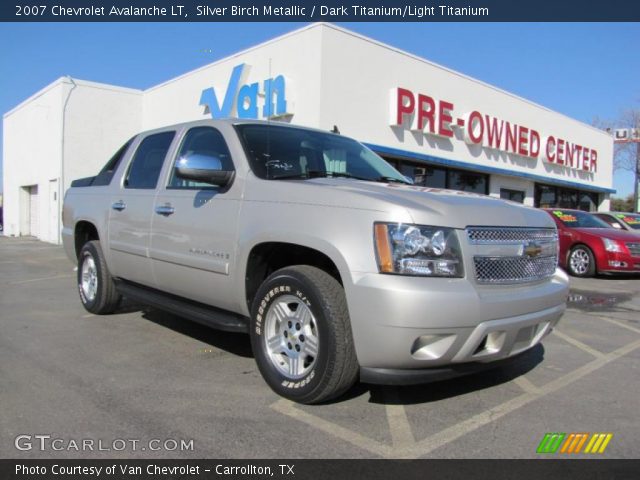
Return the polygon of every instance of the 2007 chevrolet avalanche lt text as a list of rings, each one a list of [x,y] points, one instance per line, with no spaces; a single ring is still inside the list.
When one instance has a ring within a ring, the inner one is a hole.
[[[227,120],[202,120],[141,133],[126,143],[95,177],[75,180],[65,196],[63,238],[66,253],[78,265],[77,280],[81,302],[90,313],[111,314],[124,296],[223,330],[249,332],[258,369],[274,392],[300,403],[317,403],[340,396],[358,380],[382,384],[408,384],[448,378],[492,367],[536,345],[555,326],[565,309],[569,279],[557,268],[558,240],[555,224],[545,212],[489,197],[460,192],[417,187],[362,144],[337,134],[271,122]]]

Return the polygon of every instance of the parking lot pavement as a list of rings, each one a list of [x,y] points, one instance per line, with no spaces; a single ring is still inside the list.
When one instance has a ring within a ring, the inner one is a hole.
[[[535,458],[538,445],[547,432],[613,433],[602,458],[637,458],[640,451],[640,420],[637,388],[640,371],[640,278],[573,279],[569,308],[558,328],[542,344],[510,366],[464,378],[428,385],[400,388],[356,386],[343,399],[323,406],[299,406],[275,396],[262,380],[253,361],[248,336],[218,332],[165,313],[126,303],[118,314],[100,317],[87,313],[78,301],[73,268],[60,247],[31,240],[0,237],[0,457],[9,458],[392,458]],[[78,451],[72,446],[86,439],[94,440],[93,450]],[[50,435],[52,439],[36,441],[35,435]],[[170,440],[184,441],[184,451]]]

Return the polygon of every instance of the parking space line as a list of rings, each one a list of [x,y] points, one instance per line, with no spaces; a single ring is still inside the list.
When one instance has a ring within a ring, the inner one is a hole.
[[[559,337],[563,340],[572,345],[590,354],[595,357],[600,358],[604,357],[605,355],[604,353],[597,350],[562,332],[555,328],[552,333]]]
[[[597,318],[598,318],[607,322],[621,327],[634,332],[640,334],[640,329],[631,326],[621,321],[612,318],[601,316],[592,315]]]
[[[514,379],[513,382],[521,388],[524,392],[536,394],[539,393],[539,388],[524,376],[521,376]]]
[[[615,351],[598,358],[567,374],[554,380],[539,388],[539,393],[526,393],[522,395],[470,418],[458,424],[454,425],[419,442],[412,448],[399,453],[404,458],[416,458],[425,455],[442,446],[452,442],[463,436],[508,414],[538,399],[555,392],[616,360],[640,347],[640,339],[622,347]]]
[[[399,401],[399,395],[397,389],[391,389],[385,392],[385,396],[387,400],[387,404],[385,405],[388,423],[394,448],[400,448],[409,445],[415,444],[415,439],[410,425],[407,416],[405,408]]]
[[[640,348],[640,339],[607,354],[599,352],[597,358],[579,368],[538,388],[527,380],[523,382],[520,376],[518,384],[524,389],[528,389],[523,394],[436,433],[418,442],[412,441],[413,433],[407,434],[406,429],[410,429],[403,406],[402,411],[394,408],[402,405],[387,405],[387,413],[392,436],[393,446],[386,445],[353,431],[296,408],[292,402],[282,399],[271,405],[272,409],[358,447],[386,458],[419,458],[515,411],[534,401],[556,392],[639,348]],[[390,399],[398,404],[397,397]]]
[[[325,420],[294,407],[293,403],[285,399],[281,399],[270,406],[273,410],[293,418],[319,430],[350,443],[355,446],[383,457],[389,457],[392,452],[392,448],[360,434],[331,422]]]
[[[71,278],[76,276],[74,275],[55,275],[57,276],[42,277],[31,279],[17,281],[9,282],[9,285],[13,285],[29,283],[41,281],[58,279]]]

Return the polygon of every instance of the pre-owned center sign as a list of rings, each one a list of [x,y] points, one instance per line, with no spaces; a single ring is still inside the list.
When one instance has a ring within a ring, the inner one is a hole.
[[[454,129],[463,129],[465,142],[508,153],[533,158],[541,158],[546,162],[574,169],[596,173],[597,169],[598,154],[596,150],[553,135],[542,136],[536,129],[523,125],[518,125],[509,121],[475,110],[458,116],[454,115],[455,107],[452,102],[436,99],[426,94],[416,93],[404,88],[393,88],[390,97],[390,122],[391,126],[407,127],[414,131],[450,138],[454,138]]]

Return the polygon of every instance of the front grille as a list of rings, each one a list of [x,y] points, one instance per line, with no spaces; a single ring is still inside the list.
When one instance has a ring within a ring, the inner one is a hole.
[[[471,227],[467,229],[467,235],[470,243],[475,244],[515,243],[526,241],[557,241],[557,231],[553,229],[517,228],[476,227]]]
[[[552,276],[555,271],[557,262],[556,255],[536,258],[520,257],[475,257],[474,262],[476,278],[479,283],[502,284],[531,282],[541,280]]]
[[[626,245],[631,255],[635,257],[640,257],[640,242],[627,242]]]
[[[556,229],[532,228],[470,227],[466,230],[469,243],[475,246],[473,259],[475,271],[476,281],[483,284],[514,284],[540,281],[549,278],[554,274],[557,264],[557,251],[558,237]],[[504,254],[501,254],[501,246],[504,246]]]

